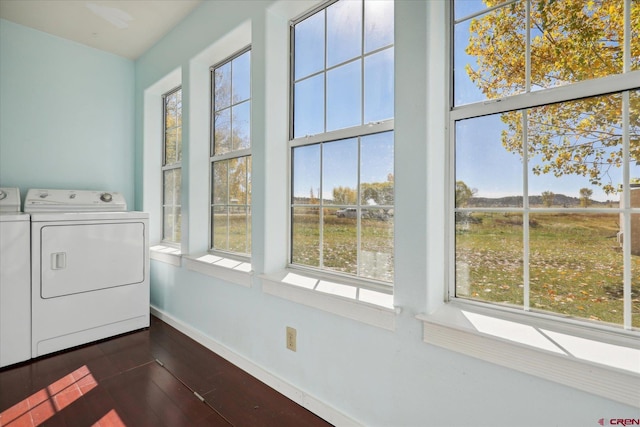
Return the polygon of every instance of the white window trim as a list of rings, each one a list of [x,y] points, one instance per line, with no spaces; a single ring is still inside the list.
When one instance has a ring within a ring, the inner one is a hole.
[[[194,255],[190,254],[182,257],[185,267],[189,270],[220,279],[230,283],[242,286],[248,288],[252,288],[253,277],[254,273],[250,263],[237,259],[220,256],[206,252],[206,253]]]
[[[177,247],[174,245],[169,245],[165,243],[162,243],[157,245],[150,247],[150,259],[158,261],[176,266],[181,266],[181,261],[182,255],[179,247]]]
[[[582,325],[574,325],[518,313],[498,312],[490,307],[483,307],[478,304],[451,302],[442,306],[433,313],[417,315],[417,319],[422,321],[424,342],[568,386],[635,407],[640,407],[640,396],[637,391],[640,380],[640,344],[634,334],[618,333],[589,329]],[[556,342],[555,337],[561,337],[564,342],[576,343],[583,353],[571,351]],[[622,351],[627,357],[621,361],[619,356]],[[588,351],[589,357],[583,357]],[[485,328],[483,323],[491,326]]]
[[[447,296],[451,283],[447,276],[451,274],[450,269],[438,270],[439,264],[434,264],[428,273],[427,280],[432,297],[439,301],[442,294],[435,290],[440,282],[444,293],[443,303],[427,301],[428,311],[415,317],[423,324],[423,342],[558,383],[635,407],[640,407],[637,389],[640,379],[640,374],[609,365],[586,360],[516,341],[482,332],[472,325],[463,312],[479,314],[492,321],[508,321],[505,326],[552,330],[595,345],[610,344],[622,347],[627,351],[639,351],[637,333],[615,328],[592,328],[583,322],[572,322],[568,319],[517,310],[510,311],[494,305],[459,299],[451,299]],[[433,103],[440,102],[447,113],[440,118],[437,111],[427,117],[433,154],[432,158],[439,158],[439,148],[448,153],[447,164],[451,165],[452,157],[441,141],[447,140],[448,126],[453,120],[463,117],[459,107],[448,111],[449,93],[441,87],[430,85],[430,91]],[[446,207],[430,206],[432,252],[449,248],[451,200]],[[450,83],[449,64],[451,39],[443,43],[431,43],[429,52],[432,59],[429,69],[430,74]],[[437,40],[441,33],[450,33],[449,21],[450,3],[429,2],[428,7],[430,11],[428,25],[432,40]],[[433,178],[428,188],[432,196],[441,195],[443,199],[450,199],[451,168],[432,161],[429,165]],[[583,82],[576,85],[584,85],[596,95],[627,88],[629,79],[640,75],[636,72],[623,75],[607,77],[596,82]],[[533,92],[512,97],[513,105],[505,107],[500,99],[476,105],[488,114],[533,105],[531,99],[539,99],[540,92]],[[572,90],[568,87],[559,87],[547,92],[550,100],[555,96],[564,99],[563,91]],[[440,121],[444,121],[446,125],[438,128]],[[440,233],[444,229],[449,231]]]
[[[390,331],[395,331],[396,325],[396,315],[402,311],[393,307],[393,295],[358,286],[345,280],[334,281],[330,275],[316,275],[302,274],[297,270],[286,269],[275,273],[259,275],[264,293],[353,320]]]
[[[168,164],[165,163],[166,155],[166,135],[167,131],[166,122],[166,97],[183,90],[181,84],[162,94],[162,100],[163,104],[162,111],[162,143],[161,178],[161,205],[160,209],[162,221],[161,242],[165,245],[179,248],[181,242],[177,242],[167,239],[164,234],[165,226],[165,222],[164,210],[166,205],[164,198],[164,173],[168,171],[179,170],[182,176],[182,160]],[[182,205],[168,205],[174,208]],[[182,123],[179,128],[182,135]],[[174,228],[180,221],[179,221],[173,224]],[[180,156],[182,159],[182,152]]]
[[[294,53],[293,33],[295,25],[324,10],[339,0],[329,0],[320,3],[305,12],[290,20],[289,46],[289,79],[288,83],[289,97],[289,133],[287,151],[288,149],[287,218],[287,237],[289,241],[287,248],[287,260],[286,271],[293,273],[306,270],[310,272],[309,277],[317,276],[324,277],[333,283],[347,283],[356,289],[365,288],[378,287],[382,287],[389,290],[393,290],[393,282],[387,282],[349,274],[343,274],[320,267],[308,266],[292,263],[292,254],[293,250],[291,242],[293,238],[292,215],[293,200],[292,187],[292,150],[297,147],[301,147],[321,143],[328,143],[344,139],[367,137],[366,136],[395,130],[395,117],[388,119],[335,130],[322,132],[317,134],[300,136],[294,139],[293,127],[294,103],[293,88],[295,84],[294,79],[294,65],[293,61]],[[387,49],[388,46],[368,53],[368,55]],[[328,67],[316,73],[324,73],[333,67]],[[361,57],[363,60],[366,55],[362,53]],[[282,271],[275,274],[280,277]],[[278,283],[281,281],[276,279],[273,283]],[[395,49],[395,39],[392,48]],[[394,221],[394,234],[395,232],[395,219]],[[364,100],[364,90],[362,96]]]
[[[210,135],[209,148],[210,152],[209,167],[209,186],[213,185],[213,179],[212,172],[214,163],[227,160],[245,157],[252,159],[252,154],[253,138],[251,137],[249,148],[230,151],[224,154],[214,155],[214,146],[215,124],[211,119],[210,128]],[[212,201],[213,192],[212,187],[209,192],[209,236],[208,253],[215,255],[219,255],[225,258],[227,254],[233,257],[240,257],[250,262],[251,253],[240,253],[218,249],[213,247],[213,227],[212,220],[213,200]],[[214,82],[213,74],[216,69],[230,62],[248,52],[252,52],[252,45],[248,44],[210,67],[210,90],[213,90]],[[210,94],[210,117],[214,116],[214,105],[213,94]],[[250,90],[250,97],[242,103],[249,101],[253,106],[252,94]],[[241,207],[246,207],[251,209],[251,204],[237,206]],[[252,136],[253,134],[250,121],[250,130]],[[251,240],[251,233],[246,237]],[[251,197],[250,193],[246,196]]]

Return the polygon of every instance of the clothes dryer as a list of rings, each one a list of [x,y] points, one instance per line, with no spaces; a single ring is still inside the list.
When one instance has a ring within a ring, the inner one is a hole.
[[[6,366],[27,360],[31,357],[31,296],[30,243],[30,228],[29,215],[20,212],[20,192],[18,188],[0,188],[0,367]]]
[[[32,305],[32,356],[35,357],[149,326],[150,306],[149,274],[148,213],[127,211],[124,197],[120,193],[77,190],[51,190],[33,189],[28,191],[25,201],[25,211],[31,213]]]

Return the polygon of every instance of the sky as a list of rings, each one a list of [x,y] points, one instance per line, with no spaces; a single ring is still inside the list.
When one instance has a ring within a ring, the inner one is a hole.
[[[510,152],[501,144],[501,133],[507,127],[500,119],[500,115],[494,115],[458,122],[456,127],[457,147],[455,163],[456,169],[456,181],[461,180],[471,188],[477,189],[477,197],[503,197],[523,194],[523,168],[521,156]],[[587,178],[575,175],[564,175],[556,178],[553,174],[534,175],[531,171],[532,167],[540,164],[541,158],[530,159],[528,176],[529,182],[529,195],[540,195],[544,190],[579,198],[579,190],[584,187],[593,189],[592,199],[600,201],[619,200],[618,194],[608,195],[597,186],[592,185]],[[456,25],[455,34],[454,82],[455,80],[454,96],[456,104],[460,105],[485,100],[484,96],[474,83],[469,79],[464,68],[467,63],[476,68],[475,58],[468,56],[464,51],[469,35],[469,20]],[[482,0],[456,0],[454,13],[456,19],[460,19],[485,8]],[[609,168],[607,179],[616,187],[622,182],[622,168]],[[631,177],[640,177],[640,167],[631,162]]]
[[[327,8],[326,38],[324,15],[317,14],[297,24],[295,28],[294,103],[294,137],[299,138],[324,132],[356,126],[393,117],[393,64],[393,47],[369,54],[393,42],[393,4],[389,2],[370,2],[377,8],[365,9],[364,40],[361,33],[362,24],[359,1],[337,3]],[[523,196],[523,168],[521,156],[510,152],[501,144],[501,132],[506,129],[498,115],[457,122],[456,181],[461,180],[476,190],[479,197]],[[325,199],[332,199],[332,188],[339,186],[356,188],[358,180],[358,140],[344,140],[324,145],[324,157],[320,157],[320,146],[294,149],[294,167],[293,194],[298,197],[309,197],[312,188],[316,198],[321,190]],[[540,158],[532,158],[528,167],[529,195],[540,195],[544,190],[579,198],[579,189],[586,187],[593,190],[592,200],[619,200],[617,195],[607,195],[597,186],[590,184],[587,178],[574,175],[556,177],[551,174],[535,175],[530,172],[532,167],[540,163]],[[455,88],[454,95],[457,105],[483,101],[485,97],[464,71],[464,65],[468,63],[475,67],[475,59],[466,55],[464,51],[469,35],[467,21],[457,25],[455,33],[456,49],[454,72]],[[361,166],[368,176],[361,176],[362,182],[384,182],[393,170],[393,153],[388,153],[393,137],[391,132],[380,146],[385,154],[379,162],[372,156],[361,159]],[[483,0],[456,0],[454,14],[457,19],[485,9]],[[621,182],[622,168],[612,168],[607,178],[615,187]],[[631,177],[640,177],[640,167],[633,163]],[[364,58],[360,57],[362,46],[366,49]],[[372,32],[372,28],[383,29],[380,33]]]

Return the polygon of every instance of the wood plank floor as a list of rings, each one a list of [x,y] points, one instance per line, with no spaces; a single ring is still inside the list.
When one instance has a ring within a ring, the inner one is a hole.
[[[87,426],[279,426],[330,426],[326,422],[158,319],[152,316],[150,328],[36,359],[30,362],[0,369],[0,426],[18,427],[39,425],[76,427]],[[200,400],[194,391],[205,400]]]

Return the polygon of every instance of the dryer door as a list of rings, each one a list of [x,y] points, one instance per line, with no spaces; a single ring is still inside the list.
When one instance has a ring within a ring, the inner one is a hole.
[[[41,275],[41,298],[51,298],[108,288],[135,284],[143,282],[145,275],[145,247],[144,224],[137,222],[119,223],[58,225],[46,225],[41,228],[41,249],[40,253]]]

